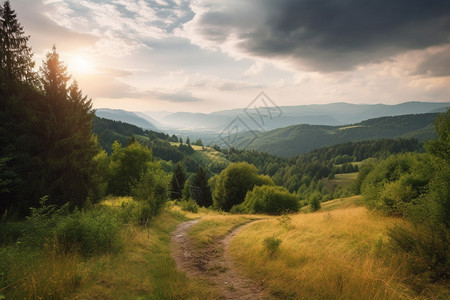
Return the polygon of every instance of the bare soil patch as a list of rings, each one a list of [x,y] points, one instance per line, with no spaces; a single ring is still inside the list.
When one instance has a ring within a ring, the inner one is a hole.
[[[247,226],[255,221],[240,226],[236,228],[229,234],[213,243],[207,245],[203,247],[199,247],[189,238],[188,234],[189,228],[200,221],[198,220],[192,220],[178,225],[176,230],[172,234],[172,255],[176,262],[177,268],[187,273],[189,277],[196,278],[200,277],[207,280],[211,285],[219,290],[224,299],[271,299],[260,285],[241,275],[235,268],[231,261],[227,250],[231,239],[245,226]]]

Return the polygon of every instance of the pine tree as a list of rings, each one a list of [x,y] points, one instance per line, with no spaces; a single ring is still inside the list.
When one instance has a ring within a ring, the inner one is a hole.
[[[212,205],[212,196],[210,188],[208,184],[208,178],[204,169],[200,166],[197,172],[192,181],[191,190],[191,196],[197,203],[200,206],[208,207]]]
[[[25,36],[22,25],[18,22],[16,12],[11,9],[10,1],[6,0],[0,11],[0,67],[1,71],[0,76],[3,82],[10,84],[14,81],[26,82],[30,84],[35,83],[36,75],[33,70],[35,64],[32,58],[32,53],[31,49],[27,44],[30,36]]]
[[[52,51],[48,53],[43,65],[40,70],[42,75],[41,80],[45,103],[42,104],[41,118],[45,119],[40,137],[42,146],[40,155],[43,165],[42,171],[43,185],[52,202],[58,204],[70,203],[74,205],[81,206],[86,198],[91,185],[91,172],[93,168],[93,158],[98,150],[91,132],[91,127],[93,116],[91,100],[84,97],[75,80],[68,88],[70,77],[65,66],[61,61],[54,45]]]
[[[171,184],[170,197],[172,200],[177,199],[181,199],[182,197],[182,192],[185,184],[186,178],[186,174],[184,169],[180,163],[178,163],[175,167],[171,181]]]

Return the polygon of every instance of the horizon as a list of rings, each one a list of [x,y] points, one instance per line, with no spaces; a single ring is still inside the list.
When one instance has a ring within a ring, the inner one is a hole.
[[[84,93],[93,99],[93,107],[140,111],[199,112],[206,113],[245,107],[263,90],[279,106],[289,106],[336,103],[393,105],[410,101],[433,102],[450,102],[450,30],[440,22],[449,18],[450,8],[446,1],[437,1],[432,5],[424,2],[412,4],[408,1],[365,3],[356,0],[332,4],[326,1],[311,3],[305,0],[267,1],[238,1],[180,0],[134,1],[14,0],[12,6],[30,40],[38,66],[54,43],[74,79],[78,80]]]
[[[417,103],[440,104],[450,104],[450,101],[435,102],[431,101],[416,101],[407,101],[393,104],[377,103],[357,103],[341,102],[319,103],[313,103],[294,105],[287,105],[267,106],[270,107],[278,107],[283,108],[287,107],[308,106],[323,106],[335,104],[356,105],[372,105],[374,106],[379,105],[394,106],[406,104],[411,103]],[[96,107],[92,110],[104,109],[121,110],[129,112],[148,113],[166,113],[170,114],[181,113],[189,113],[196,114],[194,113],[207,114],[212,114],[216,113],[223,112],[238,110],[244,110],[246,107],[236,107],[227,109],[207,111],[206,112],[188,111],[184,111],[154,110],[149,110],[145,111],[141,110],[130,110],[118,108],[104,107]]]

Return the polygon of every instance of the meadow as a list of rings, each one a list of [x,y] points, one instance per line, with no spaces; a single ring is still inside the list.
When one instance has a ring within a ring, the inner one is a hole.
[[[279,299],[445,299],[450,295],[448,286],[428,283],[413,275],[408,267],[407,258],[391,248],[387,234],[387,228],[396,224],[408,226],[405,220],[380,215],[360,206],[361,196],[355,196],[323,203],[322,209],[315,213],[303,212],[282,216],[246,215],[234,215],[201,208],[196,213],[184,211],[174,202],[169,202],[161,214],[146,226],[135,224],[130,218],[130,208],[137,203],[130,197],[108,198],[90,210],[113,217],[120,225],[118,229],[119,244],[116,250],[85,256],[81,251],[65,251],[55,235],[47,235],[45,245],[41,249],[21,247],[20,243],[12,244],[1,248],[0,255],[3,261],[0,294],[9,299],[221,299],[220,293],[206,277],[191,278],[176,267],[170,247],[171,234],[181,222],[200,218],[199,222],[190,228],[188,235],[193,242],[194,252],[210,251],[219,247],[218,242],[239,226],[249,223],[232,238],[228,250],[230,256],[238,273],[259,283],[268,294],[268,298]],[[279,241],[278,246],[271,248],[265,240]],[[5,267],[4,262],[12,262]]]

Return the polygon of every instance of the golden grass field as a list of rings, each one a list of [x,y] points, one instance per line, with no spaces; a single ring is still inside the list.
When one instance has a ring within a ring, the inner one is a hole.
[[[94,256],[90,258],[83,258],[75,254],[62,253],[53,247],[53,242],[49,241],[43,250],[35,253],[16,253],[15,263],[9,267],[10,277],[21,278],[0,291],[0,297],[6,295],[8,299],[220,299],[219,292],[203,279],[191,279],[177,269],[170,251],[170,234],[180,222],[196,218],[202,219],[190,229],[189,235],[200,249],[214,243],[240,225],[256,219],[262,219],[245,227],[232,239],[229,248],[231,258],[239,273],[259,283],[274,299],[449,299],[449,288],[441,285],[418,282],[408,269],[405,258],[390,248],[386,229],[394,224],[405,223],[400,219],[386,217],[370,212],[359,204],[360,196],[323,202],[321,211],[314,213],[301,213],[276,217],[245,215],[231,215],[201,208],[198,213],[188,213],[171,203],[147,228],[135,225],[124,225],[121,231],[123,249],[119,253]],[[104,201],[101,205],[117,210],[124,202],[132,202],[132,198],[112,198]],[[279,248],[272,256],[262,242],[269,237],[282,240]]]
[[[444,299],[450,294],[439,286],[423,286],[421,290],[413,290],[414,283],[403,256],[395,253],[388,246],[387,227],[404,222],[399,219],[380,216],[372,213],[363,207],[350,204],[358,200],[359,196],[348,199],[331,201],[323,209],[328,211],[306,214],[301,213],[289,216],[288,221],[279,218],[258,222],[247,227],[235,236],[229,248],[234,261],[242,273],[263,284],[276,298],[287,299]],[[267,236],[282,240],[279,250],[272,257],[262,243]]]

